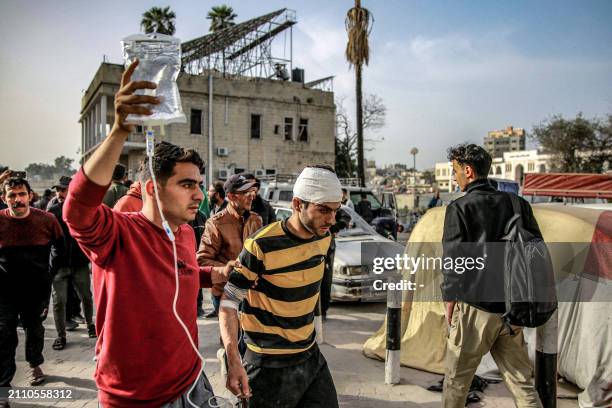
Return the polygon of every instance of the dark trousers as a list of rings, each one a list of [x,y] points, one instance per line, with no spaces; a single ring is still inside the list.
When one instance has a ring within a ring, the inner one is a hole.
[[[53,290],[52,294],[55,325],[58,337],[66,337],[66,320],[72,317],[67,313],[67,299],[70,288],[70,278],[72,280],[80,300],[82,300],[85,317],[88,326],[93,325],[93,303],[92,294],[90,288],[90,276],[89,265],[77,267],[61,267],[55,276],[53,282]]]
[[[336,389],[330,372],[325,359],[321,353],[317,352],[312,357],[300,364],[288,367],[278,368],[272,368],[256,366],[246,363],[246,369],[252,393],[249,403],[249,408],[338,408],[338,403]]]
[[[77,316],[81,314],[81,300],[75,288],[74,280],[72,276],[68,280],[67,292],[66,309],[66,319],[72,319]]]
[[[21,294],[18,300],[14,298],[0,295],[0,387],[9,387],[16,371],[15,356],[18,343],[17,326],[18,319],[21,319],[25,333],[25,357],[31,368],[41,365],[45,361],[42,354],[44,343],[44,329],[41,316],[45,302],[36,300],[26,294]]]
[[[198,310],[202,309],[203,301],[203,295],[202,290],[201,288],[198,292],[197,303],[197,310]]]
[[[218,313],[219,311],[221,299],[221,296],[216,296],[211,294],[211,299],[214,310]]]

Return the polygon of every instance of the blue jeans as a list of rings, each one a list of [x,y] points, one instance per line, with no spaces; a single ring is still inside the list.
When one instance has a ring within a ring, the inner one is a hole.
[[[222,296],[219,296],[211,295],[211,300],[215,311],[218,315],[220,305],[221,297]]]

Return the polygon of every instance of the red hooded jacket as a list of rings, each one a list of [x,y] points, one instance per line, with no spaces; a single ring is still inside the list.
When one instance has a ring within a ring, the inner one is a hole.
[[[143,205],[142,201],[141,188],[141,182],[134,182],[130,187],[127,193],[122,197],[118,200],[113,209],[120,212],[137,212],[141,211]]]

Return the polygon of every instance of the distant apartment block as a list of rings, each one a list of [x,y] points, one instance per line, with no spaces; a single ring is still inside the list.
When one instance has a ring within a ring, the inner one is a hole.
[[[507,152],[525,151],[525,130],[521,128],[514,128],[513,126],[509,126],[503,130],[490,131],[484,139],[484,147],[494,159],[503,157],[503,154]]]

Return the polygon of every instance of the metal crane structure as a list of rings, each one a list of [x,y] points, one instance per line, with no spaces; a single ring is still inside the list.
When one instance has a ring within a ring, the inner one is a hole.
[[[281,9],[270,13],[263,15],[189,41],[182,43],[182,67],[185,72],[194,75],[206,75],[215,71],[228,78],[267,78],[289,80],[293,66],[292,27],[297,23],[295,10]],[[282,53],[286,55],[287,41],[289,44],[289,55],[275,56],[273,50],[273,41],[279,37],[284,37],[284,45]]]

